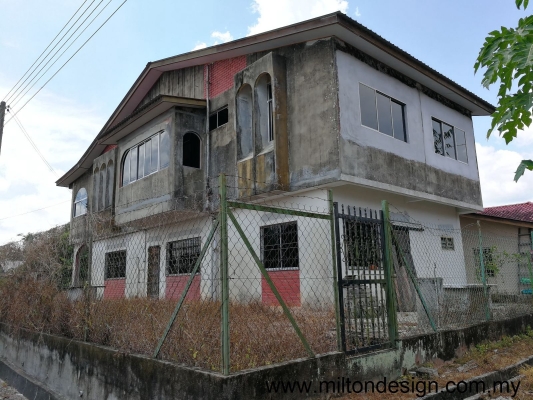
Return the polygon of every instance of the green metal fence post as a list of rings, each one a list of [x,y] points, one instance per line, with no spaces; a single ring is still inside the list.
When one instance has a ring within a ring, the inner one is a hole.
[[[479,252],[480,264],[481,276],[485,301],[485,316],[487,321],[490,321],[490,316],[489,301],[487,285],[486,276],[486,272],[484,262],[483,252],[482,239],[481,229],[479,220],[477,220],[478,233],[479,243]]]
[[[531,250],[527,255],[528,266],[530,281],[530,286],[532,291],[531,293],[533,299],[533,269],[532,264],[533,244],[533,231],[531,231],[530,234],[530,242]]]
[[[392,246],[389,206],[387,201],[383,199],[382,204],[383,225],[384,233],[384,264],[386,284],[386,299],[388,322],[388,328],[389,340],[394,347],[396,346],[398,335],[398,327],[396,309],[395,292],[393,280]]]
[[[227,213],[228,209],[227,202],[227,193],[226,178],[225,174],[220,174],[219,179],[220,209],[220,214],[219,218],[220,224],[220,235],[221,257],[220,263],[221,277],[221,300],[222,304],[221,317],[221,335],[222,373],[229,376],[230,368],[230,347],[229,324],[229,291],[228,256],[228,234]]]
[[[336,248],[335,225],[335,217],[333,199],[333,194],[331,188],[328,191],[328,203],[330,216],[331,244],[332,261],[333,281],[333,286],[334,292],[336,325],[337,347],[338,351],[342,351],[341,324],[338,283],[338,278],[336,260],[337,262]]]

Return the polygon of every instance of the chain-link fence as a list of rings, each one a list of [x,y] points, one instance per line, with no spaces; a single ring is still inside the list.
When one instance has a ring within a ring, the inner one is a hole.
[[[155,202],[149,198],[121,205],[117,208],[75,217],[70,225],[23,237],[21,242],[0,247],[0,265],[11,267],[0,280],[0,320],[15,330],[25,328],[109,346],[123,351],[144,354],[194,367],[226,373],[342,350],[352,354],[390,346],[400,338],[526,314],[532,310],[531,236],[528,229],[500,226],[470,218],[461,218],[461,226],[421,223],[391,205],[391,213],[348,206],[334,205],[331,191],[316,189],[300,193],[282,192],[266,186],[264,194],[235,178],[226,184],[223,177],[195,195]]]
[[[475,215],[460,217],[460,226],[456,227],[451,224],[430,224],[415,220],[391,205],[392,215],[392,254],[394,269],[398,316],[398,327],[400,338],[440,330],[460,328],[486,321],[509,318],[533,312],[532,279],[532,252],[530,230],[516,225],[478,220]]]

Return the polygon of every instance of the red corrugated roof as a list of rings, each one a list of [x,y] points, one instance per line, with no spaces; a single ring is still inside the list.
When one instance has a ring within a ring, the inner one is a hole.
[[[484,211],[476,214],[500,218],[508,219],[533,223],[533,203],[530,202],[516,204],[490,207],[484,208]]]

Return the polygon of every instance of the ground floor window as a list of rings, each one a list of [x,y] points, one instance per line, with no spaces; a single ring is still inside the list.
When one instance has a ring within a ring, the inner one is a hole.
[[[105,279],[126,278],[126,250],[119,251],[109,252],[105,254]]]
[[[167,243],[167,275],[184,274],[188,274],[192,273],[194,266],[200,255],[201,249],[201,237],[195,237],[193,238],[179,240]]]
[[[298,234],[297,221],[278,224],[261,227],[261,246],[262,262],[266,269],[299,269],[299,263]]]

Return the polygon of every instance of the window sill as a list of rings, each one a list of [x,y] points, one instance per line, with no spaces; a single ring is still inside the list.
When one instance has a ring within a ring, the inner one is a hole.
[[[274,142],[270,142],[272,143],[268,145],[268,146],[259,153],[258,152],[257,156],[263,155],[267,153],[272,152],[274,149]]]

